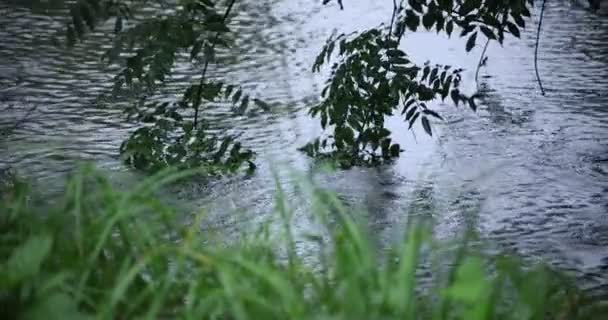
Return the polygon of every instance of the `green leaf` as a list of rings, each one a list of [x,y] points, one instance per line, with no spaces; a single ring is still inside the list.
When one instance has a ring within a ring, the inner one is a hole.
[[[409,121],[416,112],[417,110],[416,108],[412,108],[407,112],[406,117],[406,121]]]
[[[84,36],[85,30],[84,23],[82,19],[81,13],[77,10],[76,6],[73,6],[70,11],[70,15],[72,16],[72,23],[77,36],[80,38]]]
[[[190,59],[192,60],[196,58],[200,52],[202,48],[203,44],[203,41],[196,41],[192,47],[192,49],[190,55]]]
[[[213,1],[209,0],[198,0],[200,1],[206,6],[210,8],[211,8],[215,7],[215,3]]]
[[[390,148],[390,155],[393,157],[398,157],[401,150],[399,144],[393,144]]]
[[[256,98],[252,100],[256,105],[265,111],[269,111],[271,110],[271,106],[267,103],[259,99]]]
[[[460,36],[463,37],[470,33],[471,32],[475,30],[476,26],[474,25],[468,25],[462,28],[464,29],[461,32]]]
[[[411,129],[413,125],[419,116],[421,114],[418,112],[417,111],[409,122],[410,124],[409,123],[409,128],[407,129]]]
[[[17,283],[23,279],[36,275],[38,273],[42,263],[48,255],[51,249],[53,241],[49,235],[34,235],[30,237],[22,244],[14,250],[9,259],[6,266],[6,272],[13,283]]]
[[[461,6],[458,13],[463,16],[465,16],[471,12],[475,9],[480,7],[481,5],[481,0],[465,0],[463,4]]]
[[[242,93],[243,93],[241,89],[238,89],[234,95],[233,94],[232,100],[233,104],[236,104],[239,100],[241,97]]]
[[[452,9],[453,7],[453,0],[438,0],[437,3],[440,9],[444,11],[448,11]]]
[[[408,0],[408,4],[415,10],[420,13],[424,12],[423,11],[422,5],[420,0]]]
[[[424,114],[429,115],[441,120],[444,120],[438,113],[430,109],[426,109],[422,111]]]
[[[428,117],[423,116],[421,119],[422,123],[422,125],[425,131],[428,135],[432,136],[432,132],[430,124],[427,118]]]
[[[476,111],[477,110],[477,106],[475,102],[473,97],[472,96],[469,100],[468,98],[468,103],[470,107],[473,111]]]
[[[121,18],[120,16],[115,19],[114,33],[117,34],[121,32],[123,28],[123,23],[122,16]]]
[[[521,15],[517,14],[512,14],[512,16],[515,22],[519,27],[524,28],[525,28],[525,22]]]
[[[473,304],[477,303],[479,298],[486,293],[488,286],[481,259],[474,257],[468,257],[458,268],[456,272],[456,278],[453,284],[446,290],[446,294],[455,300]]]
[[[225,88],[224,97],[225,99],[229,99],[227,98],[230,97],[231,94],[235,87],[234,85],[229,85]]]
[[[507,27],[510,33],[514,35],[515,37],[520,38],[520,33],[519,29],[516,25],[511,22],[507,22]]]
[[[451,35],[453,31],[454,24],[453,21],[449,21],[446,25],[445,27],[446,33],[449,35],[447,36],[451,36]]]
[[[201,96],[206,100],[209,101],[213,101],[219,94],[221,90],[221,84],[217,83],[205,83],[202,88]]]
[[[437,77],[438,72],[438,68],[433,68],[430,74],[429,78],[429,82],[433,82]]]
[[[223,157],[229,146],[234,140],[230,137],[224,138],[218,150],[215,154],[214,156],[214,160],[215,162],[219,162],[222,157]]]
[[[460,101],[460,97],[459,90],[455,89],[457,90],[452,90],[450,94],[452,99],[452,100],[457,107]]]
[[[242,100],[240,105],[239,110],[240,113],[244,113],[247,109],[249,104],[249,96],[247,95],[245,95]]]
[[[205,23],[205,24],[208,30],[208,31],[215,32],[227,32],[231,31],[229,29],[223,22],[219,21],[213,21],[215,22],[211,22]]]
[[[394,58],[401,58],[407,55],[401,50],[397,49],[389,49],[385,51],[387,52],[386,53],[389,57]]]
[[[424,15],[422,21],[424,27],[428,30],[430,30],[435,22],[436,21],[434,13],[428,13]]]
[[[90,319],[89,317],[78,310],[78,306],[75,300],[67,294],[61,293],[54,293],[50,295],[42,297],[34,302],[25,312],[22,319],[51,319],[81,320]]]
[[[436,20],[436,28],[437,32],[439,32],[444,29],[445,23],[445,19],[442,14],[443,13],[439,13],[435,16]]]
[[[469,38],[466,44],[466,51],[469,52],[472,50],[475,45],[476,40],[477,32],[474,32]]]
[[[421,81],[425,81],[425,80],[428,76],[430,72],[430,70],[431,70],[429,66],[426,66],[423,70],[423,74],[421,78]]]
[[[81,2],[79,6],[80,13],[89,30],[94,30],[96,21],[96,18],[93,12],[91,7],[85,2]]]
[[[415,99],[411,99],[407,101],[404,105],[403,110],[401,114],[403,114],[408,111],[409,108],[415,103]],[[410,110],[411,112],[411,109]]]
[[[489,39],[496,39],[496,37],[491,29],[485,26],[481,26],[480,28],[483,34]]]
[[[420,19],[417,14],[413,11],[409,9],[406,12],[405,23],[408,28],[412,31],[415,32],[420,23]]]
[[[213,61],[215,58],[215,48],[213,45],[209,44],[205,44],[204,47],[203,54],[204,52],[204,58],[209,61]]]

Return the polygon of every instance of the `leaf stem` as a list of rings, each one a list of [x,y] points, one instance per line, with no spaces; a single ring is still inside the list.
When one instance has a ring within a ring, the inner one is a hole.
[[[391,19],[389,30],[389,36],[388,34],[389,39],[391,38],[393,31],[393,27],[398,9],[397,2],[397,0],[393,0],[393,10],[392,14]]]
[[[488,38],[485,45],[480,57],[477,67],[475,75],[475,80],[478,85],[478,78],[479,72],[481,67],[488,47],[491,39],[489,38]],[[479,88],[479,85],[478,86]]]
[[[542,25],[543,17],[545,6],[546,0],[543,0],[542,4],[541,9],[538,27],[537,32],[537,36],[535,45],[534,62],[535,73],[541,92],[542,95],[545,95],[545,93],[539,73],[538,68],[538,53],[540,38],[540,33]]]
[[[193,128],[197,128],[199,109],[201,102],[201,96],[204,83],[209,63],[209,58],[206,58],[203,68],[200,81],[196,93],[197,95],[194,106],[195,111],[193,124]],[[237,0],[231,0],[223,16],[222,20],[223,24],[227,19],[236,1]],[[220,36],[220,32],[217,32],[214,39],[213,43],[211,43],[211,50],[213,50]]]

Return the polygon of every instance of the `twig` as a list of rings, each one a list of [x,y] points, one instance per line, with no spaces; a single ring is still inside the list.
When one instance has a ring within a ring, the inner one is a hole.
[[[392,35],[393,31],[393,27],[397,12],[398,11],[397,0],[393,0],[393,10],[392,14],[391,19],[389,30],[389,40]]]
[[[197,92],[197,97],[195,103],[195,112],[194,116],[193,127],[196,128],[198,121],[198,117],[199,109],[201,101],[201,93],[205,80],[206,74],[208,67],[209,63],[209,59],[206,57]],[[226,21],[231,11],[236,0],[232,0],[229,4],[223,17],[222,22]],[[216,32],[215,39],[211,45],[211,50],[213,50],[220,36],[220,32]]]
[[[490,38],[488,38],[480,57],[476,71],[475,76],[475,80],[478,85],[478,74],[479,76],[480,67],[482,66],[484,57],[490,42]]]
[[[405,32],[405,28],[401,28],[401,30],[398,30],[397,39],[397,44],[399,44],[401,40],[403,35]],[[399,6],[401,8],[403,8],[403,0],[401,0]]]
[[[540,17],[537,32],[537,36],[535,46],[534,61],[534,65],[536,76],[541,92],[542,95],[545,95],[545,93],[541,80],[538,69],[538,53],[540,37],[540,33],[542,25],[544,11],[546,0],[543,0],[541,8]]]

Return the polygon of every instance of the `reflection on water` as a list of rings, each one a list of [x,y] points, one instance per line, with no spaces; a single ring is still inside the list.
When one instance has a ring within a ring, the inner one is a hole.
[[[447,105],[437,104],[448,121],[436,124],[438,134],[433,138],[405,130],[399,119],[389,119],[389,125],[406,151],[394,165],[373,169],[356,168],[339,172],[316,172],[313,177],[322,186],[333,189],[351,206],[367,209],[369,223],[380,241],[389,241],[400,236],[409,215],[427,215],[436,221],[438,235],[447,237],[472,224],[480,234],[511,250],[533,258],[544,258],[565,269],[574,271],[586,286],[598,288],[608,283],[605,270],[608,266],[608,84],[608,19],[591,14],[568,0],[547,3],[541,46],[540,70],[548,95],[540,96],[534,76],[532,58],[535,38],[533,32],[524,33],[521,41],[508,40],[502,48],[493,43],[488,52],[488,65],[481,70],[479,88],[481,96],[477,113]],[[191,210],[204,205],[216,214],[217,226],[235,232],[245,223],[256,222],[271,209],[274,188],[270,163],[284,163],[307,172],[311,162],[295,150],[317,134],[320,127],[306,116],[305,108],[316,102],[324,76],[310,73],[310,62],[332,30],[349,31],[377,24],[389,18],[392,5],[389,1],[350,1],[344,12],[334,7],[321,8],[320,1],[296,0],[242,1],[234,25],[239,35],[234,48],[222,54],[227,64],[211,68],[214,75],[228,76],[231,81],[244,84],[245,89],[281,106],[274,113],[235,117],[226,106],[218,105],[204,111],[215,128],[239,134],[242,140],[259,154],[260,169],[253,178],[228,178],[205,185],[189,184],[173,199]],[[104,29],[90,36],[94,39],[68,52],[50,45],[51,30],[59,25],[58,19],[33,14],[24,8],[2,2],[0,8],[0,109],[12,106],[13,110],[1,116],[0,123],[10,122],[36,106],[33,118],[1,142],[0,163],[15,165],[22,173],[51,188],[79,161],[92,161],[111,172],[117,181],[137,180],[137,175],[120,165],[117,147],[133,127],[123,121],[119,101],[103,101],[96,98],[108,89],[114,69],[99,62],[100,48],[92,43],[106,43]],[[465,84],[470,89],[477,87],[473,80],[480,47],[465,55],[463,41],[424,33],[405,36],[404,43],[414,58],[466,67]],[[178,64],[164,94],[177,93],[199,72]],[[295,216],[302,230],[308,227],[304,218]],[[246,212],[235,217],[226,213],[235,211]]]

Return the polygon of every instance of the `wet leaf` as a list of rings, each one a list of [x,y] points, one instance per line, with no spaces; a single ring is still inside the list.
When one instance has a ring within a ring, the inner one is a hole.
[[[419,112],[416,112],[412,119],[408,122],[410,122],[408,130],[409,129],[411,129],[413,125],[416,121],[420,114]]]
[[[121,18],[120,16],[115,19],[114,33],[117,34],[121,32],[123,28],[123,23],[122,16]]]
[[[515,22],[519,27],[524,28],[525,28],[525,22],[521,15],[515,14],[512,15],[512,16]]]
[[[426,133],[430,136],[432,136],[432,132],[430,124],[427,118],[423,116],[421,119],[422,125]]]
[[[190,59],[194,59],[197,57],[201,50],[203,45],[203,41],[196,41],[192,47],[192,49],[190,55]]]
[[[422,21],[424,27],[428,30],[430,30],[435,22],[436,21],[435,17],[433,13],[428,13],[424,15]]]
[[[473,111],[476,111],[477,110],[477,106],[475,102],[474,98],[470,98],[468,101],[468,103],[470,107]]]
[[[466,51],[469,52],[472,50],[475,45],[476,40],[477,32],[474,32],[469,38],[466,44]]]
[[[514,35],[515,37],[520,38],[520,33],[519,29],[516,25],[511,22],[507,22],[507,27],[510,33]]]
[[[252,100],[256,105],[265,111],[269,111],[271,110],[271,106],[267,103],[259,99],[256,98]]]
[[[438,113],[430,109],[426,109],[422,111],[424,114],[429,115],[441,120],[444,120]]]
[[[496,39],[496,37],[491,29],[485,26],[481,26],[480,28],[483,34],[489,39]]]
[[[449,35],[447,36],[451,36],[451,35],[453,31],[454,24],[453,21],[449,21],[446,25],[445,27],[446,33]]]
[[[416,108],[413,108],[409,110],[406,115],[406,121],[409,121],[416,112],[417,111]]]
[[[400,146],[399,144],[393,144],[390,148],[390,156],[393,157],[398,157],[401,151]]]
[[[13,251],[6,265],[5,271],[12,282],[18,282],[25,278],[36,275],[46,257],[47,257],[51,249],[53,241],[51,237],[47,235],[33,235]]]
[[[415,32],[420,23],[420,19],[417,14],[413,11],[409,9],[406,12],[405,24],[410,30]]]

